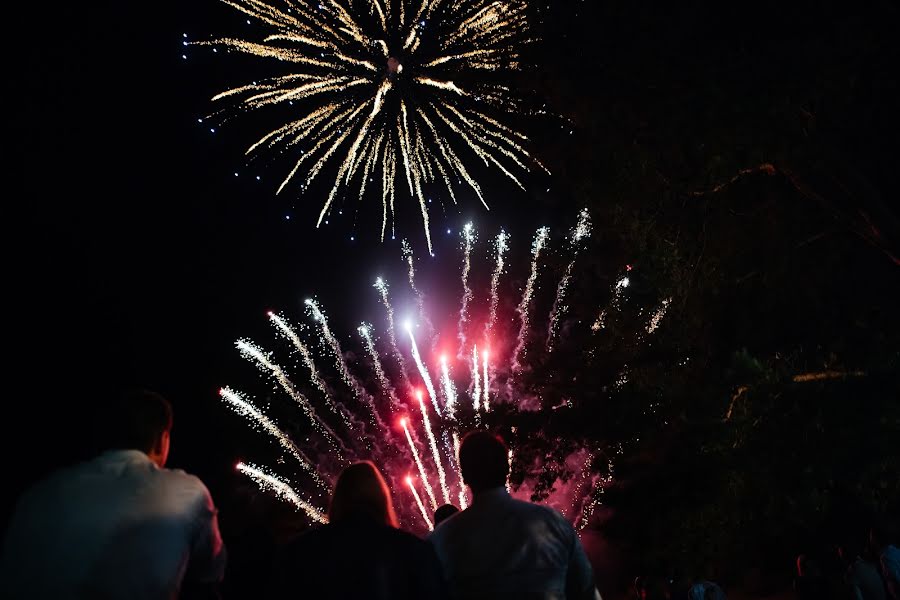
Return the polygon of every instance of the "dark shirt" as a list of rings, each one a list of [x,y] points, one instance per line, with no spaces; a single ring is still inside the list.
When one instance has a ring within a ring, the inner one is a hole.
[[[440,565],[431,545],[409,533],[361,518],[343,520],[338,523],[326,525],[302,535],[287,546],[278,561],[275,580],[280,592],[288,597],[321,599],[418,600],[446,600]]]
[[[456,600],[490,599],[541,600],[593,600],[599,597],[594,585],[592,569],[575,530],[561,514],[548,507],[513,499],[502,486],[475,495],[471,506],[442,522],[428,538],[435,548],[449,586],[450,596]]]

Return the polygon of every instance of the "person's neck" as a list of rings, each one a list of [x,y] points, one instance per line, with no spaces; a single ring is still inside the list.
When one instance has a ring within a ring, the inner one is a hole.
[[[473,491],[473,496],[474,500],[478,500],[480,498],[486,498],[497,497],[507,495],[506,487],[503,485],[487,488],[477,491]]]

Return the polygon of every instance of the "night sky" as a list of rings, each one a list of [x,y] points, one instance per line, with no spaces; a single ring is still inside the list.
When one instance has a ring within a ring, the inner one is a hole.
[[[213,0],[159,3],[109,2],[55,5],[33,3],[7,22],[16,47],[6,54],[7,109],[5,221],[6,386],[4,452],[10,492],[4,494],[4,518],[19,490],[49,469],[90,455],[91,406],[120,386],[142,386],[161,392],[175,404],[172,464],[204,477],[217,497],[228,497],[233,462],[247,451],[252,432],[220,405],[216,392],[243,363],[233,348],[234,339],[266,332],[265,311],[279,308],[300,320],[302,299],[315,293],[346,336],[360,314],[359,300],[376,274],[400,272],[400,232],[410,236],[419,255],[426,253],[415,206],[405,200],[396,241],[377,244],[379,225],[362,208],[354,225],[355,199],[326,228],[314,229],[320,199],[273,194],[280,174],[259,163],[246,168],[242,150],[255,139],[252,121],[210,131],[196,120],[209,112],[211,95],[254,76],[241,70],[253,63],[182,46],[183,32],[195,40],[240,30],[242,18]],[[578,209],[578,182],[588,171],[609,182],[617,178],[611,162],[619,159],[617,145],[650,144],[666,136],[686,136],[699,124],[708,132],[715,98],[689,98],[698,81],[716,78],[724,95],[747,94],[752,115],[735,115],[748,129],[777,111],[768,102],[801,72],[831,68],[817,59],[822,47],[859,62],[858,78],[865,83],[854,112],[871,114],[864,128],[842,134],[843,148],[864,164],[873,182],[884,187],[897,163],[884,131],[892,102],[872,99],[893,86],[884,74],[895,68],[896,46],[883,46],[896,6],[847,15],[812,3],[693,4],[666,7],[613,7],[611,3],[565,1],[542,7],[541,40],[531,51],[536,66],[523,83],[573,125],[547,119],[526,126],[555,176],[532,181],[527,193],[490,178],[492,211],[486,214],[475,202],[432,212],[436,262],[456,251],[460,225],[473,218],[486,235],[506,226],[518,243],[514,256],[522,257],[536,226],[571,227]],[[659,164],[682,164],[660,150]],[[687,168],[678,174],[685,181],[698,181]],[[747,134],[747,147],[768,142]],[[380,213],[378,195],[365,198]]]

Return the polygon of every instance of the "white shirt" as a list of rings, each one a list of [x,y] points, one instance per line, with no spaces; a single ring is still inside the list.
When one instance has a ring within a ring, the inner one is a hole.
[[[594,586],[592,570],[573,526],[560,514],[551,508],[511,498],[504,488],[500,487],[477,494],[469,508],[450,517],[439,525],[429,538],[441,562],[449,586],[450,596],[455,600],[478,598],[506,598],[552,600],[561,599],[578,600],[599,598]]]
[[[135,450],[117,450],[104,453],[92,460],[61,471],[39,483],[23,495],[11,520],[0,565],[0,581],[11,598],[92,598],[167,599],[177,597],[183,578],[201,582],[220,581],[224,572],[225,553],[218,527],[215,508],[208,490],[198,478],[179,470],[160,469],[142,452]]]

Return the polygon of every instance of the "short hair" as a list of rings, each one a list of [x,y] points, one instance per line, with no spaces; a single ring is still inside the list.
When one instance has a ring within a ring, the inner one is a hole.
[[[106,411],[105,418],[109,447],[116,449],[136,449],[147,453],[151,452],[162,434],[171,430],[173,423],[173,414],[171,404],[160,394],[144,389],[133,389],[120,394]]]
[[[475,492],[495,487],[503,486],[506,482],[509,470],[508,450],[502,439],[495,434],[485,431],[474,431],[467,434],[462,440],[459,450],[459,463],[464,482]]]
[[[435,525],[436,525],[445,520],[454,514],[459,512],[459,508],[452,504],[444,504],[436,509],[434,516]]]
[[[378,523],[392,527],[398,527],[398,522],[393,506],[388,486],[377,467],[370,461],[363,461],[349,465],[341,472],[336,481],[329,508],[328,517],[332,524],[354,516],[372,519]]]

